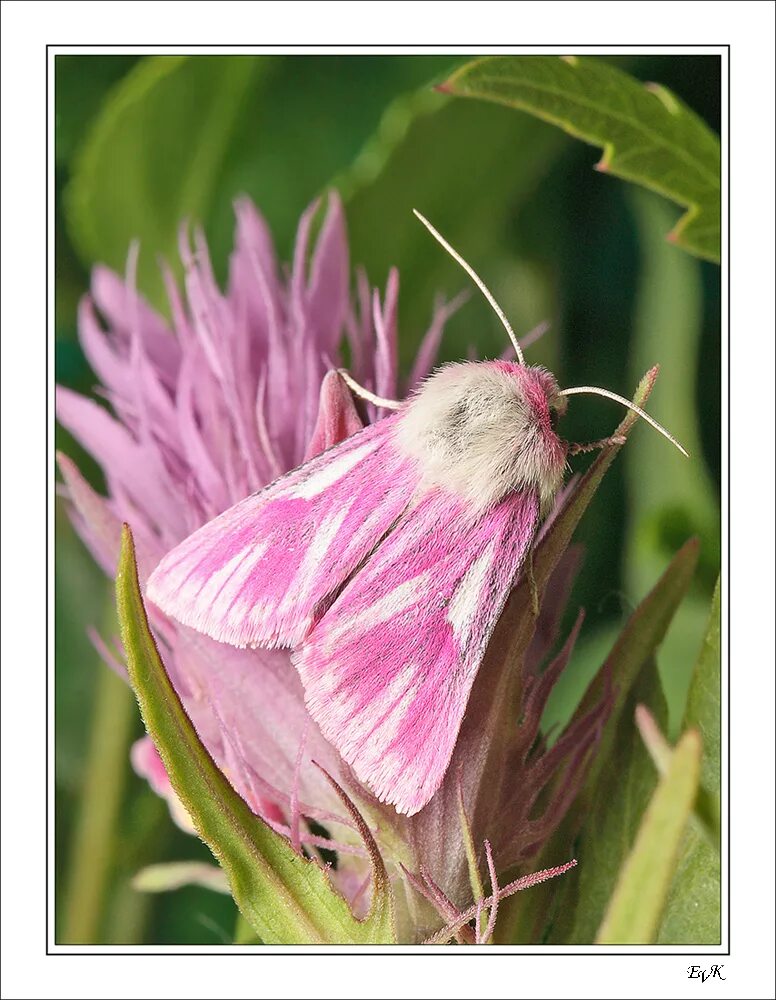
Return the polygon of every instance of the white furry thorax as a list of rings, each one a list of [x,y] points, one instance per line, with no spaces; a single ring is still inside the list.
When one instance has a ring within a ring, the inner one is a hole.
[[[478,512],[485,510],[516,490],[534,490],[538,494],[542,511],[547,512],[562,482],[567,448],[552,429],[549,410],[565,411],[566,398],[559,395],[554,377],[544,369],[500,361],[449,364],[436,371],[425,382],[403,410],[397,426],[397,445],[407,454],[416,459],[421,467],[424,487],[441,486],[471,501]]]

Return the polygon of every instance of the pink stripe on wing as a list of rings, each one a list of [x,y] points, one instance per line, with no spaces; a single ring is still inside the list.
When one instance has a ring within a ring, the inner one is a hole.
[[[473,682],[493,630],[537,527],[539,506],[535,493],[513,494],[475,520],[465,501],[435,488],[411,508],[314,627],[294,659],[302,677],[309,710],[324,734],[381,799],[394,804],[400,812],[411,814],[423,807],[438,788],[449,762]]]

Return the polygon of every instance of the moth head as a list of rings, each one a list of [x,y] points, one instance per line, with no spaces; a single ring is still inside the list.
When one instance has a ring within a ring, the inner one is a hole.
[[[566,412],[568,407],[568,400],[558,392],[551,396],[548,396],[548,405],[552,430],[557,433],[559,422]]]
[[[593,386],[574,387],[561,390],[550,373],[536,367],[530,368],[526,366],[521,347],[503,311],[487,287],[474,270],[418,210],[413,210],[416,216],[443,247],[465,270],[482,292],[496,313],[505,329],[516,354],[518,365],[526,374],[523,385],[525,393],[530,396],[534,387],[538,387],[544,395],[548,412],[547,417],[554,433],[558,418],[565,413],[567,396],[578,394],[596,394],[615,401],[636,413],[667,439],[687,458],[689,454],[676,439],[659,423],[635,403],[609,390]],[[544,405],[539,401],[536,406],[537,419],[544,420]]]
[[[552,373],[540,366],[529,366],[522,363],[496,361],[487,364],[508,377],[515,396],[515,405],[510,409],[513,455],[520,472],[517,478],[527,484],[532,484],[539,494],[542,508],[547,509],[561,485],[566,464],[567,446],[558,433],[559,420],[566,412],[568,403]]]
[[[559,420],[567,411],[568,402],[552,373],[543,367],[501,361],[491,363],[511,373],[538,423],[556,433]]]
[[[466,499],[474,512],[493,506],[513,491],[527,490],[536,494],[543,509],[547,510],[561,485],[566,461],[566,447],[553,428],[554,414],[566,405],[553,376],[547,370],[506,361],[451,363],[434,372],[407,405],[397,426],[397,441],[404,452],[417,460],[426,486],[439,486]]]

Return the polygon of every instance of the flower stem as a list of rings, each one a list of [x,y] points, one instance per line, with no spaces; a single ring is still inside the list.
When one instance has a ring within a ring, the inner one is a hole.
[[[128,751],[136,713],[130,688],[102,664],[98,673],[88,755],[81,798],[68,865],[60,943],[73,944],[99,943],[106,885],[114,857],[116,825],[122,801],[128,767]]]

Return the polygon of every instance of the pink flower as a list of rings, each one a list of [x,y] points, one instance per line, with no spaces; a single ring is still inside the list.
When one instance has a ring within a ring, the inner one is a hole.
[[[94,492],[68,457],[59,456],[74,524],[97,561],[111,577],[115,570],[122,521],[130,523],[135,539],[141,584],[166,552],[214,515],[362,426],[353,400],[336,373],[343,339],[347,342],[353,377],[382,397],[401,397],[431,370],[446,319],[458,305],[438,305],[408,382],[400,384],[397,371],[397,273],[392,271],[382,298],[357,271],[355,307],[349,295],[350,271],[342,205],[333,194],[308,267],[310,231],[317,204],[309,207],[300,220],[292,268],[279,267],[267,227],[249,200],[236,203],[237,226],[226,291],[222,292],[214,279],[203,234],[195,230],[193,251],[184,228],[179,248],[185,268],[185,302],[167,271],[170,325],[134,291],[136,248],[130,254],[126,283],[99,266],[78,312],[81,344],[112,410],[61,387],[57,394],[57,418],[95,458],[105,474],[107,497]],[[559,565],[524,667],[521,725],[516,725],[517,704],[505,697],[509,668],[497,642],[479,674],[447,777],[427,807],[410,819],[381,804],[358,783],[306,713],[300,681],[286,651],[240,650],[213,641],[149,609],[165,664],[202,741],[250,807],[300,848],[337,850],[337,883],[357,911],[367,908],[368,863],[354,824],[314,761],[343,782],[365,813],[397,884],[401,939],[417,941],[472,903],[461,802],[485,871],[500,875],[525,865],[557,825],[574,796],[605,707],[599,704],[545,752],[538,730],[541,713],[555,678],[568,660],[577,630],[543,675],[537,671],[552,646],[577,562],[571,553]],[[133,749],[133,764],[169,802],[177,821],[186,824],[152,745],[146,739]],[[370,422],[383,415],[370,404],[362,411]],[[433,903],[434,910],[419,908],[418,891]]]

